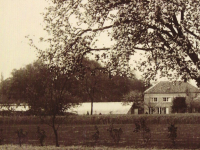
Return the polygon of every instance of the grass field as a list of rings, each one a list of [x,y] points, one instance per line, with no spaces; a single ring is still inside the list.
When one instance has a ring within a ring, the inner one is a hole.
[[[100,137],[97,143],[94,142],[91,137],[94,132],[94,125],[78,125],[68,126],[63,124],[60,128],[58,132],[59,132],[59,144],[62,146],[74,146],[72,145],[87,147],[91,147],[95,146],[100,147],[112,147],[123,148],[127,147],[138,148],[150,148],[154,147],[161,148],[171,148],[172,146],[171,141],[167,138],[167,134],[168,124],[152,124],[148,125],[151,130],[151,141],[147,144],[144,143],[141,133],[137,133],[133,132],[134,124],[114,124],[115,128],[121,127],[123,131],[119,144],[115,144],[106,129],[109,127],[109,124],[103,125],[97,125],[99,129],[100,133]],[[176,148],[182,149],[187,148],[200,148],[200,129],[199,124],[177,124],[178,129],[177,134],[176,144]],[[15,132],[17,129],[22,128],[23,130],[28,132],[28,137],[24,143],[29,145],[38,146],[39,144],[36,137],[37,125],[12,125],[0,126],[3,130],[3,134],[4,140],[3,144],[14,144],[14,145],[18,144],[18,140],[17,136]],[[45,125],[40,125],[40,127],[46,131],[47,137],[45,143],[46,146],[54,146],[54,135],[52,130],[49,126]]]

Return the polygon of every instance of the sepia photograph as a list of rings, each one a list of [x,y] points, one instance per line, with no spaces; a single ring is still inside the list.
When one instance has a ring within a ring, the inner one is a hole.
[[[200,24],[200,0],[0,0],[0,122],[0,150],[159,150],[163,149],[168,150],[200,150]]]

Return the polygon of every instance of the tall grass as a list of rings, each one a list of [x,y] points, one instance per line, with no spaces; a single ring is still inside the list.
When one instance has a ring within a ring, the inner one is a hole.
[[[63,124],[67,124],[71,125],[76,124],[76,125],[89,124],[108,124],[112,123],[117,124],[132,124],[142,118],[146,120],[146,123],[151,124],[168,124],[171,122],[173,122],[177,124],[200,124],[200,114],[195,114],[189,113],[191,114],[179,114],[161,115],[157,114],[153,115],[94,115],[90,116],[86,115],[72,115],[67,117],[63,116],[59,116],[58,119],[64,119]],[[10,124],[40,124],[41,122],[40,118],[36,116],[13,116],[7,117],[0,117],[0,124],[5,124],[3,125]],[[47,117],[48,121],[50,117]]]

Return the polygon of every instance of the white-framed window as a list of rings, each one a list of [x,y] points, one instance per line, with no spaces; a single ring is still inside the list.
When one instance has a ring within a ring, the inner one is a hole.
[[[171,98],[167,97],[163,97],[163,102],[171,102]]]
[[[157,97],[153,97],[152,100],[153,103],[157,103],[158,101]]]

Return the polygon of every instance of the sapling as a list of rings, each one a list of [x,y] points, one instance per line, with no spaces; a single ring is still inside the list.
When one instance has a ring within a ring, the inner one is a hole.
[[[21,147],[21,146],[23,142],[23,140],[27,138],[27,132],[25,131],[22,130],[24,129],[19,129],[16,131],[16,135],[17,134],[20,147]]]
[[[41,146],[44,146],[44,141],[46,137],[46,132],[42,129],[40,129],[39,125],[37,128],[37,137],[39,141]]]
[[[169,131],[168,137],[171,141],[173,145],[174,147],[175,145],[175,141],[177,137],[177,126],[176,128],[174,123],[173,125],[171,122],[171,124],[168,128],[168,133]]]
[[[139,122],[135,122],[135,128],[133,132],[139,132],[140,130],[140,123]]]
[[[92,136],[92,138],[95,142],[96,143],[98,141],[99,137],[99,131],[97,126],[95,124],[95,127],[94,127],[96,131]]]
[[[0,129],[0,145],[2,145],[4,139],[3,134],[3,129]]]
[[[140,121],[136,122],[135,123],[135,128],[133,132],[139,132],[140,131],[141,132],[144,143],[146,144],[150,141],[151,137],[151,131],[149,127],[147,127],[145,119],[141,118]]]
[[[113,122],[107,130],[110,134],[111,138],[113,139],[115,143],[119,143],[121,136],[121,135],[123,132],[121,128],[113,128]]]
[[[147,127],[145,119],[141,119],[140,121],[140,125],[141,127],[143,140],[145,143],[146,144],[150,141],[151,137],[151,129],[150,131],[149,127]]]

